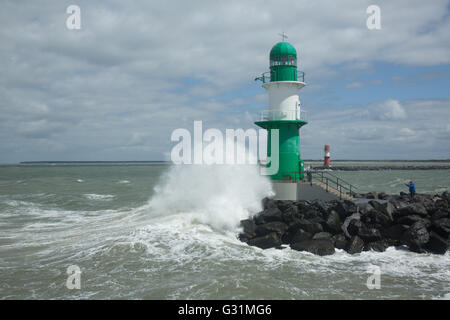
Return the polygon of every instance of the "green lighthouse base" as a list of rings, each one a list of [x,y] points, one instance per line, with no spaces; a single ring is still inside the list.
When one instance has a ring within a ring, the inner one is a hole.
[[[308,123],[307,121],[301,120],[271,120],[267,121],[258,121],[254,123],[268,131],[267,153],[268,157],[275,157],[278,162],[278,171],[270,176],[273,181],[293,182],[296,181],[303,180],[304,174],[303,162],[300,156],[300,151],[299,128]],[[276,147],[277,154],[272,155],[272,130],[279,130],[279,135],[278,148]]]

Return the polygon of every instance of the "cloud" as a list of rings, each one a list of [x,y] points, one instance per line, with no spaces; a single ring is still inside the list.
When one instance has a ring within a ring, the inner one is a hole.
[[[348,89],[358,89],[363,87],[364,85],[364,83],[360,82],[353,82],[346,85],[347,90]]]
[[[268,50],[278,39],[277,33],[284,30],[298,50],[300,68],[306,72],[310,90],[334,102],[327,81],[346,74],[368,71],[375,62],[393,63],[411,66],[434,66],[450,63],[450,22],[446,14],[449,1],[435,0],[432,4],[422,1],[380,1],[383,28],[377,32],[366,29],[366,9],[371,1],[288,1],[244,2],[235,0],[223,2],[201,1],[172,1],[163,3],[154,1],[136,1],[131,3],[115,0],[102,3],[85,0],[78,0],[82,17],[82,30],[70,31],[66,29],[66,9],[71,1],[31,1],[24,3],[7,0],[0,3],[0,43],[0,162],[55,159],[60,160],[139,160],[160,159],[170,151],[170,134],[173,129],[181,127],[191,128],[194,120],[203,120],[206,126],[220,128],[253,127],[249,115],[264,107],[266,96],[258,85],[253,83],[253,78],[268,69]],[[335,129],[338,137],[371,141],[385,136],[381,122],[409,121],[412,113],[408,104],[393,97],[392,101],[384,100],[361,110],[328,108],[328,113],[349,120],[356,115],[359,127],[351,131],[339,124]],[[431,140],[447,133],[446,124],[441,127],[424,127]],[[358,81],[349,79],[349,86],[359,86]],[[367,125],[381,127],[364,129],[363,122],[368,121]],[[326,125],[335,124],[324,118]]]
[[[324,144],[330,144],[333,151],[333,158],[338,159],[431,159],[448,158],[448,152],[450,148],[450,142],[448,138],[450,113],[450,100],[413,100],[399,101],[387,100],[365,106],[337,111],[321,111],[320,115],[310,112],[310,122],[300,130],[302,139],[302,147],[304,158],[322,158],[322,149]],[[371,115],[377,108],[381,107],[381,116],[361,116],[361,114]],[[402,112],[396,114],[391,110],[400,110],[408,110],[408,116],[404,118]]]
[[[399,135],[402,136],[411,137],[409,136],[414,136],[415,132],[414,130],[407,128],[401,128],[399,131]]]
[[[397,120],[406,119],[407,115],[405,110],[399,101],[391,99],[378,103],[372,104],[367,108],[369,115],[372,119],[384,121],[385,120]]]

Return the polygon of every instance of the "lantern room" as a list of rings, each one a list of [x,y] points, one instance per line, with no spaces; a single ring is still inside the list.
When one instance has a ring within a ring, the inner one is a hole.
[[[271,82],[280,81],[297,81],[297,54],[296,50],[290,43],[286,42],[280,42],[273,46],[270,52],[270,76]]]

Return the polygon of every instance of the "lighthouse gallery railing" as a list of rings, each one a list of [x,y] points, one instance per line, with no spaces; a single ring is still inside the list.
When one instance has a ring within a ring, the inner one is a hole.
[[[259,77],[255,78],[255,81],[261,81],[264,83],[271,82],[271,77],[270,72],[265,72]],[[298,71],[297,76],[298,81],[303,82],[305,82],[305,73],[302,71]]]

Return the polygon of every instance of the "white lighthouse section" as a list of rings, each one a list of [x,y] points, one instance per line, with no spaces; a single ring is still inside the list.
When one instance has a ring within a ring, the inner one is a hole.
[[[305,86],[305,82],[291,81],[279,81],[275,82],[268,82],[261,85],[268,91],[269,101],[269,110],[265,111],[264,118],[267,120],[306,120],[301,117],[300,103],[298,91]]]

